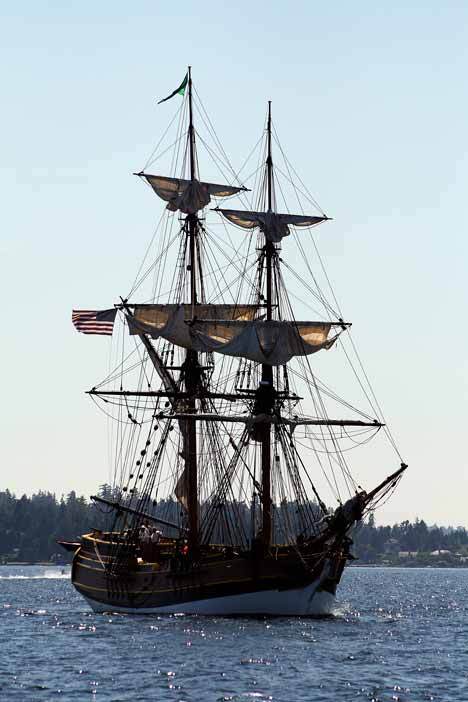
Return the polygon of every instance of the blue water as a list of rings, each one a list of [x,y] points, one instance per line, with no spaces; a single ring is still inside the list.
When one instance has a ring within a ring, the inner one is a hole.
[[[0,567],[0,701],[85,700],[107,701],[236,702],[306,702],[366,700],[400,702],[436,700],[445,702],[468,701],[468,570],[430,569],[419,570],[355,568],[347,570],[340,590],[335,617],[319,620],[286,618],[262,619],[179,616],[153,617],[94,615],[58,568],[30,567],[20,568]]]

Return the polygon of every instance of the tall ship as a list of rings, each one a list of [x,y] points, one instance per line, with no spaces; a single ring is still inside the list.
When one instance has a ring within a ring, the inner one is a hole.
[[[234,171],[194,86],[190,67],[181,85],[163,101],[177,107],[170,124],[144,169],[136,174],[160,200],[158,225],[131,290],[109,309],[74,309],[72,319],[78,332],[112,336],[113,371],[87,392],[107,416],[113,479],[93,500],[105,515],[106,525],[65,546],[73,551],[72,584],[95,611],[229,615],[322,615],[332,612],[336,590],[347,562],[352,559],[352,534],[361,521],[393,492],[407,467],[398,452],[350,335],[350,324],[342,315],[317,248],[315,228],[329,220],[308,191],[284,153],[272,120],[271,102],[260,139],[241,169]],[[364,400],[365,410],[334,390],[334,379]],[[161,175],[160,163],[165,162],[169,175]],[[214,176],[203,176],[205,161]]]

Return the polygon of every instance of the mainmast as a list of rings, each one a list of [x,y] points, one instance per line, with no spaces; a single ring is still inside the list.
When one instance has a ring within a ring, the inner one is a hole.
[[[262,504],[262,539],[265,550],[269,548],[271,541],[272,524],[271,513],[271,424],[265,423],[262,429],[261,444],[262,492],[261,500]],[[265,236],[264,256],[266,271],[266,320],[271,321],[273,304],[272,297],[273,292],[272,277],[272,267],[275,248],[273,243]],[[271,148],[271,100],[268,104],[267,134],[268,152],[266,161],[267,175],[267,198],[268,212],[272,212],[273,194],[273,168]],[[262,394],[270,405],[266,408],[271,412],[274,399],[273,370],[271,365],[262,364]]]
[[[199,539],[198,534],[199,527],[198,510],[198,481],[196,421],[189,419],[187,423],[185,462],[187,493],[187,503],[189,522],[189,545],[192,553],[197,552]],[[186,220],[189,249],[189,260],[188,267],[190,271],[190,302],[192,314],[192,319],[195,315],[195,306],[197,302],[196,247],[196,239],[198,227],[197,213],[187,214]],[[196,410],[195,394],[199,380],[198,361],[198,353],[192,350],[187,350],[185,364],[185,383],[188,396],[187,409],[189,413],[194,414]],[[190,177],[191,183],[196,179],[195,149],[195,134],[193,121],[192,88],[191,68],[189,65],[188,69],[189,113],[189,128],[188,132],[189,144]]]

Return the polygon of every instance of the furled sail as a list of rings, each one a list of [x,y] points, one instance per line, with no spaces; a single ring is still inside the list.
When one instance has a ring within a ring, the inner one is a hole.
[[[245,190],[247,188],[202,182],[198,180],[187,180],[149,174],[139,173],[141,177],[145,178],[148,183],[159,197],[167,202],[167,209],[174,212],[178,210],[185,214],[194,214],[208,205],[211,200],[211,196],[224,198]]]
[[[256,362],[274,366],[286,364],[292,357],[312,354],[322,349],[329,349],[335,341],[338,335],[329,339],[328,335],[331,327],[330,323],[255,320],[251,322],[232,322],[211,325],[203,324],[204,330],[196,329],[191,333],[197,335],[204,350],[216,352],[232,356],[245,358]]]
[[[264,233],[266,238],[275,243],[279,243],[282,238],[290,234],[289,225],[300,227],[311,227],[330,218],[323,216],[293,215],[270,212],[262,212],[235,210],[215,208],[215,211],[219,212],[227,219],[234,224],[246,229],[251,229],[258,227]]]
[[[181,341],[172,342],[190,349],[191,345],[188,326],[185,322],[193,323],[203,321],[217,322],[224,321],[252,321],[259,311],[258,305],[250,304],[200,304],[193,307],[189,304],[142,304],[134,306],[133,317],[128,319],[130,334],[138,334],[145,333],[155,339],[162,336],[166,338],[172,333]],[[187,339],[186,344],[183,339]]]
[[[271,365],[282,365],[295,356],[308,355],[332,346],[338,335],[329,338],[331,326],[343,326],[337,323],[294,321],[267,321],[254,317],[259,308],[254,305],[199,305],[195,306],[196,316],[192,316],[192,307],[188,305],[137,305],[134,310],[134,315],[127,317],[130,334],[148,333],[154,338],[161,337],[176,345],[202,352],[215,352]]]

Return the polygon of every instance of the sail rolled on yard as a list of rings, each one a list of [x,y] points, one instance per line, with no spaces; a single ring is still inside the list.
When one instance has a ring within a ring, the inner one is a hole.
[[[146,333],[155,338],[163,338],[176,345],[200,352],[214,352],[270,365],[283,365],[296,356],[308,355],[331,347],[337,339],[338,334],[330,337],[331,327],[342,326],[338,323],[299,321],[268,321],[255,317],[259,307],[253,305],[195,305],[196,316],[192,316],[192,307],[188,305],[142,305],[135,307],[133,317],[127,316],[130,334],[139,334]]]
[[[231,356],[243,358],[256,362],[273,366],[285,364],[294,357],[313,354],[323,349],[329,349],[336,340],[338,335],[329,338],[331,324],[318,322],[300,322],[255,320],[251,322],[234,322],[217,325],[200,325],[206,328],[200,331],[194,331],[205,351],[212,351]]]
[[[130,334],[138,334],[145,333],[155,339],[162,337],[175,344],[187,348],[195,348],[196,340],[193,336],[194,326],[206,322],[218,324],[235,321],[251,321],[257,315],[259,309],[257,305],[201,304],[193,307],[189,304],[151,304],[147,305],[135,305],[132,317],[127,317]]]
[[[252,229],[257,227],[264,233],[266,238],[274,243],[279,243],[281,239],[290,234],[289,226],[300,227],[311,227],[329,219],[324,216],[294,215],[271,212],[265,212],[247,211],[215,208],[215,211],[220,213],[232,223],[245,229]]]
[[[194,214],[208,205],[211,201],[211,196],[222,198],[231,196],[247,189],[246,188],[205,182],[200,181],[196,179],[192,180],[180,179],[163,176],[140,173],[139,175],[144,178],[158,196],[168,203],[166,208],[172,212],[179,211],[185,214]]]

